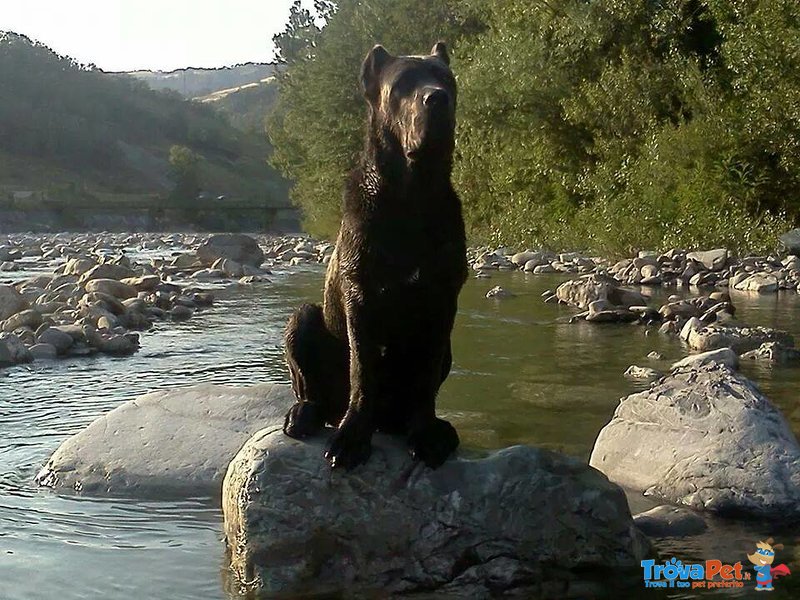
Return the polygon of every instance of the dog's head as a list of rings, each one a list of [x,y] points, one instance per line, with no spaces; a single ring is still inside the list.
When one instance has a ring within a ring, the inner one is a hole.
[[[402,151],[407,161],[413,162],[430,153],[452,153],[454,144],[455,116],[457,93],[455,79],[449,65],[449,58],[445,43],[437,42],[427,56],[392,56],[380,45],[375,46],[364,60],[361,72],[362,89],[369,105],[373,125],[383,130]]]

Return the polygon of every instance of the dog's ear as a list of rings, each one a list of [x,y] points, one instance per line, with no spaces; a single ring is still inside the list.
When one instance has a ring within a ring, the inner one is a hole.
[[[450,60],[446,45],[443,41],[438,41],[433,47],[431,51],[431,55],[436,56],[446,64],[448,65],[450,64]]]
[[[371,102],[375,102],[379,96],[380,90],[380,75],[382,71],[392,58],[382,45],[375,45],[363,61],[361,71],[361,80],[362,90],[366,98]]]
[[[784,545],[780,543],[779,544],[775,544],[773,545],[773,549],[777,551],[778,550],[782,550],[784,549]]]
[[[772,545],[774,541],[775,540],[771,537],[769,537],[766,541],[765,543],[769,545]]]

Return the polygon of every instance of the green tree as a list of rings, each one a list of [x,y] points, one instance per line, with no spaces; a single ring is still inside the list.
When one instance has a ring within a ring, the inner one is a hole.
[[[186,201],[191,201],[196,198],[200,190],[200,169],[201,157],[187,146],[173,145],[170,149],[169,158],[170,174],[175,186],[171,194],[175,200]]]
[[[291,197],[302,208],[307,229],[316,235],[333,236],[338,228],[342,192],[346,173],[354,164],[361,142],[365,106],[358,84],[358,77],[361,61],[372,46],[381,42],[394,54],[418,54],[426,51],[440,38],[456,44],[463,27],[455,0],[431,3],[425,0],[373,0],[369,2],[341,0],[334,11],[331,3],[316,3],[317,14],[297,17],[289,30],[305,32],[310,21],[322,18],[328,23],[313,39],[313,51],[308,48],[289,56],[302,55],[302,59],[293,63],[279,80],[279,101],[267,124],[267,130],[275,150],[271,162],[294,182]],[[292,34],[289,39],[309,40],[312,36]]]
[[[363,106],[356,80],[360,60],[377,41],[396,53],[419,53],[440,37],[453,45],[453,66],[460,87],[458,135],[454,179],[464,201],[467,224],[473,241],[586,249],[617,253],[653,247],[726,245],[743,251],[772,250],[779,232],[795,223],[800,212],[800,4],[792,0],[466,0],[431,3],[420,0],[343,0],[320,31],[314,13],[298,14],[289,29],[295,48],[279,83],[279,101],[267,127],[275,149],[273,163],[294,182],[292,197],[303,210],[308,228],[315,234],[332,235],[338,226],[342,182],[359,149]]]

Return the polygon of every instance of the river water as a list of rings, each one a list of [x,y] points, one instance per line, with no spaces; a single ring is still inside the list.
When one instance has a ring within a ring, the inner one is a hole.
[[[207,382],[242,385],[266,381],[287,382],[287,374],[282,361],[281,332],[288,314],[298,303],[320,299],[323,271],[316,267],[274,274],[272,283],[218,288],[216,305],[185,323],[160,324],[142,336],[141,352],[130,358],[97,357],[30,364],[0,371],[0,600],[59,599],[240,599],[227,581],[220,512],[216,498],[199,498],[176,502],[94,499],[36,488],[32,477],[60,443],[103,413],[143,392]],[[667,369],[670,362],[687,354],[679,342],[637,325],[566,324],[570,309],[542,302],[540,294],[566,278],[557,275],[537,276],[507,271],[487,280],[470,280],[463,291],[453,340],[454,370],[441,391],[438,410],[458,427],[464,447],[491,449],[519,443],[539,445],[587,459],[596,435],[613,413],[619,398],[643,386],[621,376],[630,364]],[[660,541],[658,550],[683,559],[740,561],[757,540],[772,536],[787,546],[778,558],[785,562],[796,561],[798,574],[780,581],[772,598],[800,598],[800,529],[789,525],[712,520],[709,532],[691,539]],[[741,294],[733,299],[744,322],[787,329],[800,340],[800,297],[791,293],[757,297]],[[743,369],[782,410],[800,434],[800,368],[769,368],[748,365]],[[517,294],[513,299],[489,300],[483,296],[489,288],[499,284]],[[630,496],[633,510],[652,507],[647,500]],[[661,597],[656,591],[631,590],[631,597]],[[665,360],[652,362],[646,355],[655,349]],[[740,597],[755,595],[752,589],[724,594]],[[674,598],[699,597],[687,593]]]

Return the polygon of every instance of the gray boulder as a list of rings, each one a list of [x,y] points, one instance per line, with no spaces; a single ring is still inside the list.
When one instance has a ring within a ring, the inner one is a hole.
[[[28,309],[17,313],[4,321],[0,322],[0,330],[7,332],[12,332],[19,328],[24,327],[31,329],[35,329],[42,324],[42,314],[36,310]]]
[[[750,381],[724,366],[710,364],[697,369],[683,368],[675,371],[647,390],[622,399],[610,423],[600,430],[589,463],[620,485],[696,509],[732,515],[750,515],[788,519],[800,516],[800,447],[784,417]]]
[[[642,367],[634,365],[630,365],[623,375],[631,379],[636,379],[648,381],[653,381],[659,378],[662,375],[657,371],[649,367]]]
[[[722,364],[734,370],[739,368],[739,358],[737,354],[729,348],[719,348],[721,349],[691,355],[674,363],[671,368],[673,370],[685,367],[698,367],[713,363]]]
[[[761,273],[757,273],[749,276],[738,282],[733,286],[736,290],[749,292],[766,293],[777,292],[779,284],[778,281],[773,275]]]
[[[90,281],[97,279],[105,279],[120,280],[134,277],[137,275],[134,270],[123,265],[109,263],[105,263],[93,267],[81,275],[78,283],[85,284]]]
[[[92,422],[87,428],[66,440],[56,451],[35,478],[40,485],[61,489],[71,489],[89,494],[158,497],[218,495],[228,464],[247,439],[265,427],[280,431],[285,413],[294,400],[289,387],[269,384],[240,388],[204,384],[193,387],[149,394],[127,402]]]
[[[46,360],[56,358],[58,354],[57,350],[52,344],[37,343],[30,347],[29,351],[32,357],[37,360],[45,359]]]
[[[800,255],[800,228],[798,228],[781,235],[779,239],[787,254],[794,255]]]
[[[793,348],[787,347],[780,343],[776,342],[766,342],[754,350],[745,353],[740,357],[744,360],[755,360],[773,364],[785,364],[794,362],[800,360],[800,350]]]
[[[701,251],[691,252],[687,254],[687,258],[702,263],[704,267],[712,271],[721,271],[725,266],[728,259],[728,251],[723,248],[706,251]]]
[[[114,279],[103,279],[99,278],[88,281],[85,286],[85,290],[90,293],[92,292],[105,294],[118,299],[124,299],[135,298],[138,293],[136,288]]]
[[[0,321],[4,320],[19,312],[28,308],[28,302],[23,295],[18,292],[14,287],[6,285],[0,285]]]
[[[219,234],[212,236],[199,247],[196,253],[197,257],[203,264],[210,266],[220,259],[229,259],[242,265],[246,264],[258,267],[264,261],[264,254],[256,240],[244,234]]]
[[[500,286],[495,286],[486,293],[485,298],[490,299],[494,298],[499,299],[514,297],[512,296],[516,295]]]
[[[16,335],[8,333],[0,333],[0,366],[5,365],[12,365],[29,362],[34,359],[21,340]]]
[[[634,516],[634,521],[637,527],[645,534],[651,537],[661,538],[668,537],[683,537],[697,535],[705,531],[707,527],[705,519],[696,512],[684,507],[662,505]]]
[[[231,463],[223,487],[223,510],[232,570],[240,581],[255,592],[307,597],[316,593],[379,593],[380,598],[422,592],[482,599],[504,592],[551,589],[561,598],[593,584],[603,587],[604,571],[623,576],[649,552],[647,540],[634,528],[623,492],[581,461],[544,450],[516,445],[479,460],[452,459],[435,471],[411,462],[404,441],[376,434],[369,463],[350,473],[331,472],[323,457],[326,435],[304,442],[288,438],[280,431],[264,430],[249,440]]]
[[[611,307],[625,307],[647,305],[647,300],[641,293],[621,287],[618,281],[607,276],[592,274],[562,283],[556,290],[556,295],[561,302],[583,310],[587,309],[591,303],[600,300],[607,301]]]
[[[792,336],[786,332],[764,327],[743,327],[712,324],[705,327],[695,328],[688,332],[686,340],[691,349],[701,352],[705,352],[721,348],[731,348],[737,355],[757,348],[766,342],[778,342],[788,347],[792,347],[794,343]]]

